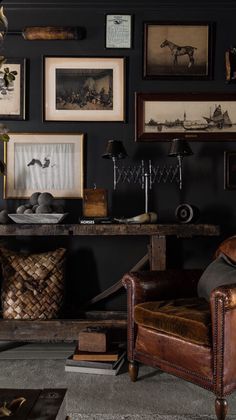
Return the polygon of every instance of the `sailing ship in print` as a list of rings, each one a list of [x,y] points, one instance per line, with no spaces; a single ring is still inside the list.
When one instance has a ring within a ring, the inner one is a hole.
[[[232,126],[232,122],[230,118],[227,110],[223,112],[220,104],[217,106],[216,106],[212,116],[208,117],[203,116],[203,117],[206,121],[207,122],[209,127],[214,126],[216,126],[221,129],[225,127],[230,127]]]
[[[174,130],[179,132],[192,131],[200,131],[204,132],[207,131],[212,132],[220,130],[230,131],[235,129],[236,121],[236,116],[234,121],[232,122],[231,114],[232,110],[228,110],[226,105],[224,106],[221,104],[209,104],[209,114],[207,117],[208,111],[206,106],[205,111],[200,109],[195,112],[191,109],[191,112],[183,109],[182,114],[182,119],[179,113],[175,112],[170,118],[161,119],[161,117],[159,114],[159,118],[155,118],[154,115],[150,115],[145,124],[145,132],[162,131],[169,131]],[[213,107],[214,109],[212,113]]]

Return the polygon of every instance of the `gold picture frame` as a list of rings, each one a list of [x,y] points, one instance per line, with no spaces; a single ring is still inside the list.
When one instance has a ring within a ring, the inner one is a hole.
[[[16,199],[29,198],[35,192],[49,192],[56,198],[82,198],[83,194],[84,174],[84,134],[80,133],[67,134],[51,133],[11,133],[9,142],[4,144],[4,161],[6,165],[6,174],[4,177],[4,198],[18,198]]]

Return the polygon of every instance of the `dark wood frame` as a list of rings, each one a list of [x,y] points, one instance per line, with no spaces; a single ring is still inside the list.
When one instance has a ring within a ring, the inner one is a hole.
[[[184,132],[180,130],[165,132],[144,132],[144,120],[145,116],[144,113],[145,101],[161,102],[163,101],[176,102],[180,103],[184,101],[195,102],[200,102],[198,101],[207,102],[212,101],[213,105],[222,101],[233,102],[235,103],[235,117],[236,115],[236,100],[235,93],[209,93],[203,92],[205,93],[135,93],[135,141],[161,141],[170,140],[175,137],[185,138],[189,140],[220,141],[224,140],[231,141],[236,141],[236,125],[235,127],[235,131],[228,132],[223,130],[216,132],[212,132],[208,130],[202,131],[192,131]]]
[[[213,45],[214,27],[214,23],[208,22],[182,22],[184,21],[178,22],[159,22],[156,21],[152,22],[144,22],[144,27],[143,32],[144,30],[143,45],[143,78],[151,80],[152,79],[159,79],[172,80],[176,79],[189,80],[207,80],[212,79],[213,75]],[[182,74],[172,74],[174,75],[166,74],[155,74],[149,73],[147,69],[148,65],[147,49],[148,41],[148,28],[150,25],[163,26],[179,26],[184,25],[193,26],[207,26],[208,30],[208,61],[207,65],[208,73],[205,75]]]
[[[108,49],[126,49],[124,50],[131,49],[133,46],[133,39],[134,17],[132,14],[128,13],[109,13],[105,14],[105,48]],[[114,16],[112,15],[129,16],[130,16],[131,20],[130,27],[130,46],[128,47],[107,47],[106,41],[107,37],[107,17],[110,16]]]
[[[42,83],[43,89],[42,95],[43,99],[42,111],[43,121],[52,122],[58,121],[59,122],[90,122],[88,123],[97,122],[126,122],[126,69],[127,61],[126,57],[122,56],[78,56],[52,55],[47,56],[43,56],[42,63],[42,69],[43,79]],[[123,61],[122,65],[123,85],[121,88],[122,89],[122,96],[121,101],[123,108],[122,118],[112,119],[72,119],[47,119],[46,114],[46,81],[45,83],[46,77],[45,73],[46,59],[49,58],[56,58],[69,59],[73,58],[84,59],[108,59],[113,60],[111,59],[117,60],[119,59]]]
[[[24,58],[6,58],[6,63],[1,67],[3,68],[8,66],[8,64],[20,64],[20,104],[19,102],[20,108],[20,113],[16,115],[6,114],[0,114],[0,119],[7,120],[25,120],[25,109],[26,97],[25,99],[26,93],[26,59]]]
[[[236,151],[225,151],[224,154],[224,189],[227,190],[235,190],[236,188]],[[233,175],[235,177],[235,181],[231,180]]]

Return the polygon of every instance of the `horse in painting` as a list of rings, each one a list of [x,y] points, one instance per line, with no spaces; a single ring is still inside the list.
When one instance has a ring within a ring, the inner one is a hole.
[[[170,41],[166,40],[165,40],[161,43],[160,47],[162,48],[165,47],[169,47],[171,54],[174,58],[173,64],[176,65],[178,64],[178,56],[188,55],[189,61],[188,67],[190,68],[194,63],[194,53],[197,48],[192,46],[181,46],[177,45]]]

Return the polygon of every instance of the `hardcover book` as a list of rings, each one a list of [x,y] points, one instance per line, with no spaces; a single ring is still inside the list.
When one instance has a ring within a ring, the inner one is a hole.
[[[73,359],[73,357],[68,358],[65,365],[65,371],[70,372],[88,373],[92,374],[111,375],[116,376],[119,372],[124,364],[126,360],[126,352],[123,352],[120,356],[117,361],[113,362],[107,362],[85,361],[78,361]]]
[[[111,352],[100,353],[94,352],[89,352],[81,351],[77,348],[73,356],[73,360],[88,361],[117,361],[119,357],[120,353],[119,351]]]

